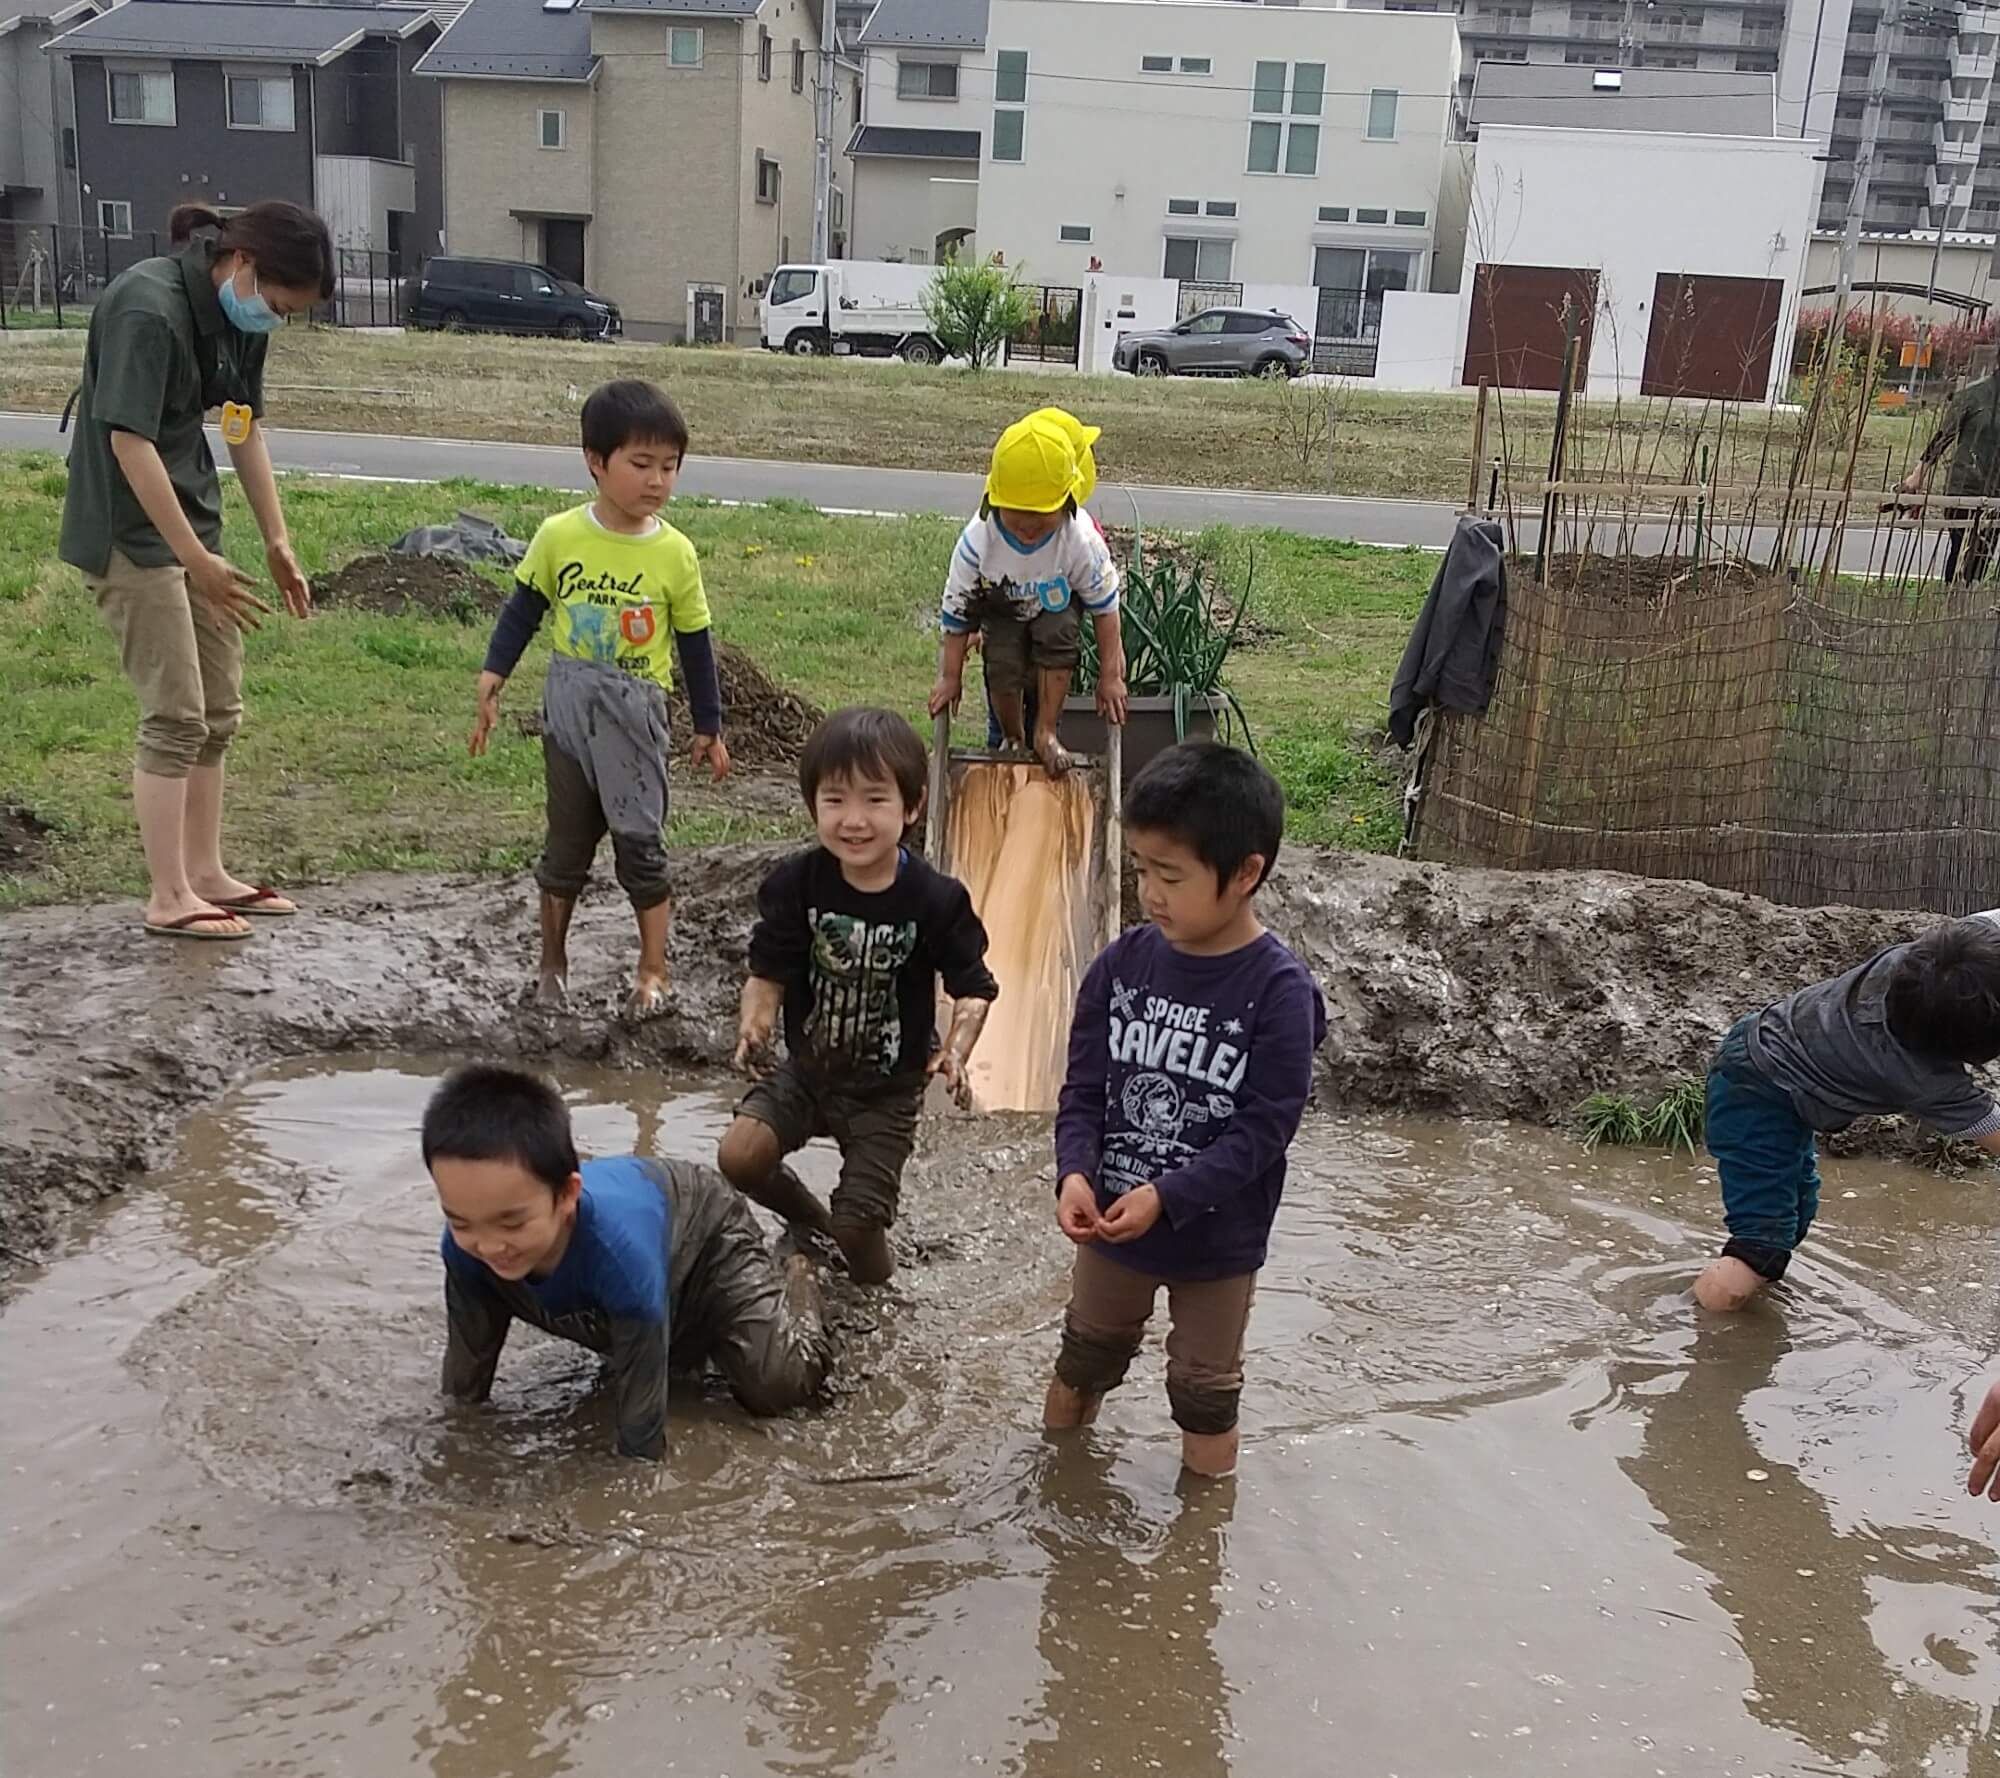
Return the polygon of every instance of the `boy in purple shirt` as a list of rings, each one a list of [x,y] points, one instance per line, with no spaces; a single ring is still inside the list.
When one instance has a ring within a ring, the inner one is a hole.
[[[1307,969],[1256,917],[1252,899],[1274,863],[1283,831],[1283,797],[1274,779],[1250,755],[1210,742],[1188,742],[1160,754],[1133,781],[1124,819],[1147,925],[1122,934],[1096,959],[1080,990],[1056,1125],[1059,1225],[1078,1247],[1071,1298],[1043,1423],[1052,1430],[1089,1424],[1138,1351],[1160,1287],[1169,1292],[1168,1395],[1188,1470],[1217,1477],[1235,1469],[1245,1333],[1254,1289],[1285,1180],[1287,1153],[1312,1087],[1312,1055],[1326,1034],[1325,1005]]]

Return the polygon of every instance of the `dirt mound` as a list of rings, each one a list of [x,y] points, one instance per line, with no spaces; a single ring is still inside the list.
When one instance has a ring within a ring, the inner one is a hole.
[[[1547,585],[1571,590],[1593,603],[1611,606],[1653,604],[1698,589],[1711,593],[1727,588],[1748,591],[1770,583],[1770,570],[1737,557],[1725,558],[1713,552],[1699,561],[1681,556],[1639,557],[1557,555],[1547,563]]]
[[[826,714],[814,704],[778,684],[742,648],[719,640],[714,644],[725,715],[725,735],[734,765],[761,770],[783,769],[796,764],[810,735]],[[671,720],[677,745],[692,734],[692,715],[683,686],[677,681],[670,695]],[[517,713],[514,726],[523,736],[538,737],[543,730],[538,709]]]
[[[25,876],[40,868],[47,856],[50,826],[26,808],[15,804],[0,803],[0,876]]]
[[[615,1018],[631,956],[628,905],[611,887],[583,900],[572,944],[574,1011],[555,1019],[520,1004],[535,947],[533,899],[519,879],[372,878],[306,897],[305,917],[194,969],[179,947],[129,943],[126,908],[46,908],[0,918],[0,1057],[0,1272],[55,1237],[67,1210],[118,1190],[162,1155],[188,1110],[278,1057],[363,1048],[528,1057],[558,1053],[634,1067],[728,1060],[756,890],[777,850],[741,847],[676,853],[675,998],[665,1018],[634,1029]],[[1604,874],[1458,870],[1364,855],[1290,853],[1259,899],[1264,920],[1305,960],[1327,997],[1330,1033],[1318,1059],[1319,1101],[1327,1110],[1406,1109],[1559,1123],[1594,1088],[1652,1095],[1674,1074],[1703,1071],[1719,1037],[1741,1013],[1923,928],[1927,916],[1842,909],[1800,910],[1694,884]]]
[[[315,603],[328,608],[403,615],[411,612],[469,623],[498,612],[507,595],[504,589],[463,562],[440,556],[422,557],[375,552],[354,558],[333,574],[313,583]]]

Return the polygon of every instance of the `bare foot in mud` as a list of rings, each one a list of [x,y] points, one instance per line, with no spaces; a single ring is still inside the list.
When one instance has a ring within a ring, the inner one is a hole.
[[[1072,758],[1053,732],[1036,736],[1034,753],[1052,779],[1061,779],[1071,770]]]
[[[886,1230],[878,1227],[857,1227],[848,1225],[835,1228],[834,1237],[845,1260],[847,1272],[856,1284],[885,1285],[894,1272],[894,1260]]]
[[[529,1002],[537,1008],[548,1011],[566,1010],[568,1001],[566,973],[556,970],[546,969],[541,971]]]
[[[1745,1262],[1732,1256],[1723,1256],[1710,1263],[1697,1278],[1694,1287],[1695,1300],[1704,1308],[1716,1312],[1735,1312],[1746,1308],[1765,1284],[1766,1280]]]
[[[624,1017],[631,1022],[642,1022],[657,1017],[668,1008],[669,988],[666,978],[661,976],[640,975],[624,1006]]]

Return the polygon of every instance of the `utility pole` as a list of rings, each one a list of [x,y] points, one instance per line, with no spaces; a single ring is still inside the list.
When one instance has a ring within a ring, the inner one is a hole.
[[[837,0],[821,0],[821,24],[815,96],[815,150],[814,197],[811,260],[823,264],[830,257],[830,234],[833,114],[835,97],[837,33]]]
[[[1854,175],[1843,229],[1833,310],[1833,335],[1836,339],[1850,301],[1863,218],[1869,196],[1873,163],[1877,148],[1888,72],[1891,36],[1901,23],[1905,8],[1904,0],[1888,0],[1878,20],[1862,126],[1862,135],[1854,164]]]

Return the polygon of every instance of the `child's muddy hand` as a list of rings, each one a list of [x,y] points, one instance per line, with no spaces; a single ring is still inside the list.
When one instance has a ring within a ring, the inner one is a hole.
[[[500,675],[483,671],[478,680],[475,723],[469,742],[469,751],[472,757],[482,756],[486,752],[490,736],[498,721],[500,693],[506,681]]]
[[[773,1064],[771,1052],[771,1029],[767,1027],[759,1028],[746,1025],[739,1030],[739,1041],[733,1057],[733,1065],[737,1070],[760,1080],[770,1072]]]
[[[957,710],[962,694],[962,678],[941,675],[935,684],[928,703],[929,714],[934,718],[949,710]]]
[[[1121,675],[1100,679],[1097,695],[1097,711],[1107,722],[1115,726],[1123,726],[1127,718],[1128,704],[1128,692],[1126,682]]]
[[[2000,1381],[1995,1381],[1977,1414],[1969,1436],[1969,1444],[1975,1459],[1968,1483],[1968,1490],[1974,1497],[1986,1492],[1989,1499],[2000,1502]]]
[[[1102,1238],[1111,1244],[1120,1244],[1137,1239],[1151,1229],[1161,1216],[1163,1208],[1156,1186],[1149,1184],[1138,1187],[1118,1198],[1100,1220],[1099,1229]]]
[[[943,1079],[952,1099],[961,1109],[970,1112],[973,1108],[972,1088],[967,1064],[948,1047],[939,1051],[928,1066],[927,1073]]]
[[[1059,1225],[1066,1236],[1078,1244],[1085,1244],[1097,1238],[1102,1226],[1097,1212],[1095,1194],[1088,1180],[1082,1174],[1069,1174],[1062,1180],[1058,1198],[1057,1213]]]
[[[703,735],[697,734],[694,738],[691,754],[691,764],[696,771],[706,765],[711,773],[712,782],[720,783],[731,770],[731,757],[720,735]]]

